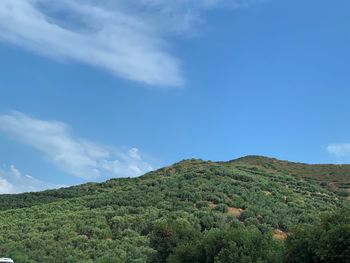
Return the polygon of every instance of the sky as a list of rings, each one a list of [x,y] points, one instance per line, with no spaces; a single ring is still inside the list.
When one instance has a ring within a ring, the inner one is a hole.
[[[0,194],[42,190],[89,182],[100,182],[110,178],[139,176],[149,171],[189,158],[200,158],[205,160],[224,161],[247,155],[262,155],[290,161],[310,163],[350,163],[350,15],[350,2],[346,0],[331,1],[327,0],[105,0],[1,0],[0,5]]]

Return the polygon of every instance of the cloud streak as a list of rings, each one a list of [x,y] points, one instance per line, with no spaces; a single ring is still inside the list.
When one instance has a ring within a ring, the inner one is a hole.
[[[225,6],[238,7],[243,6],[252,1],[234,0],[229,1],[215,0],[180,0],[176,1],[164,0],[62,0],[58,1],[42,0],[0,0],[0,41],[14,44],[54,58],[71,60],[87,64],[104,69],[119,77],[159,87],[170,86],[181,86],[184,81],[179,59],[170,53],[169,37],[183,35],[189,32],[201,19],[203,13],[213,9]]]
[[[346,143],[342,144],[331,144],[327,146],[327,151],[331,154],[337,157],[337,158],[341,158],[350,156],[350,143]]]
[[[27,174],[22,174],[14,165],[10,165],[12,166],[0,169],[0,194],[12,194],[26,192],[31,192],[63,187],[65,185],[57,185],[45,182],[37,179]]]
[[[152,166],[144,160],[137,148],[129,148],[123,150],[97,144],[90,141],[72,136],[68,125],[61,122],[36,119],[19,112],[12,112],[9,114],[0,115],[0,130],[16,141],[30,146],[41,153],[58,167],[68,173],[75,176],[86,179],[94,179],[102,177],[116,177],[137,176],[152,170]]]

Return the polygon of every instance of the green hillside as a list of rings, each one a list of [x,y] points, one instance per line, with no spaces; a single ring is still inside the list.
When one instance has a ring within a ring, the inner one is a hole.
[[[349,204],[344,193],[350,182],[350,166],[296,164],[263,157],[251,156],[228,162],[211,162],[193,159],[183,161],[173,165],[147,174],[139,178],[115,179],[100,184],[94,183],[62,189],[33,193],[0,196],[0,256],[11,256],[19,263],[38,262],[215,262],[277,262],[282,262],[285,253],[284,240],[298,224],[319,224],[321,214],[331,214],[342,209],[349,209]]]
[[[350,189],[349,177],[350,171],[350,165],[346,164],[313,164],[297,163],[285,161],[277,160],[277,159],[258,156],[248,156],[231,161],[232,164],[238,165],[243,164],[241,165],[255,166],[268,172],[277,172],[292,175],[299,176],[306,179],[312,179],[330,187],[335,190],[342,191],[349,191]]]

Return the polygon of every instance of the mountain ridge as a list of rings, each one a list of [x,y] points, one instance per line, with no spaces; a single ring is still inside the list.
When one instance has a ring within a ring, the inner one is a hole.
[[[311,178],[309,166],[296,166],[300,170],[293,171],[294,165],[283,166],[278,162],[272,162],[260,158],[258,165],[251,160],[243,159],[233,162],[215,162],[192,159],[181,161],[172,165],[148,173],[140,177],[111,179],[103,183],[89,183],[72,187],[33,193],[28,193],[13,195],[0,195],[0,256],[7,255],[22,263],[59,262],[57,263],[90,262],[107,263],[114,262],[167,262],[175,250],[165,250],[157,240],[173,233],[179,233],[179,242],[185,242],[188,238],[206,236],[206,233],[221,231],[219,236],[231,233],[239,233],[263,240],[279,247],[271,238],[278,237],[281,243],[295,227],[301,224],[319,223],[321,214],[328,214],[343,209],[349,209],[350,203],[336,190],[323,181],[332,171],[337,177],[348,179],[350,174],[344,175],[332,166],[323,175]],[[176,245],[170,239],[170,247],[175,249]],[[115,258],[119,260],[110,261]]]
[[[204,165],[217,166],[221,165],[262,170],[266,172],[280,172],[295,176],[300,176],[301,178],[314,180],[319,183],[324,187],[328,187],[335,192],[346,194],[346,192],[350,192],[350,165],[322,164],[311,164],[285,161],[270,157],[255,155],[248,155],[240,158],[227,161],[208,161],[194,158],[182,160],[171,165],[147,173],[138,177],[141,180],[159,175],[170,175],[177,170],[184,171],[188,167],[197,165],[198,166]],[[116,180],[121,180],[134,179],[133,178],[113,178],[101,183],[97,183],[91,182],[57,189],[53,189],[37,192],[31,192],[16,194],[6,194],[2,195],[2,202],[0,202],[0,209],[12,207],[5,204],[10,203],[19,198],[27,196],[37,197],[38,201],[43,202],[44,196],[48,202],[64,199],[78,197],[106,191],[106,189],[100,186]],[[291,173],[290,169],[295,169],[295,167],[299,168],[295,171]],[[30,202],[27,202],[28,205],[18,206],[23,207],[30,206]],[[321,168],[321,174],[315,175]],[[289,170],[284,168],[289,167]],[[300,170],[304,171],[298,173]]]

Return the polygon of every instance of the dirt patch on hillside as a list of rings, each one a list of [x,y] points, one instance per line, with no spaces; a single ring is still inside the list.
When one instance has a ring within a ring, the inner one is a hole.
[[[209,208],[211,209],[215,209],[217,206],[215,203],[211,202],[209,204]]]
[[[228,209],[227,214],[232,215],[236,217],[239,217],[243,210],[244,209],[232,207],[228,207]],[[212,202],[209,202],[209,205],[208,205],[210,209],[215,209],[217,206],[218,205]]]
[[[235,216],[235,217],[239,217],[243,211],[243,209],[239,208],[232,207],[228,207],[228,209],[227,214]],[[215,209],[217,206],[218,205],[212,202],[209,202],[209,205],[208,205],[210,209]]]
[[[229,207],[228,208],[228,214],[232,215],[236,217],[239,217],[243,210],[239,208]]]
[[[289,235],[285,232],[279,229],[274,229],[273,232],[273,238],[277,240],[285,240],[288,236]]]

